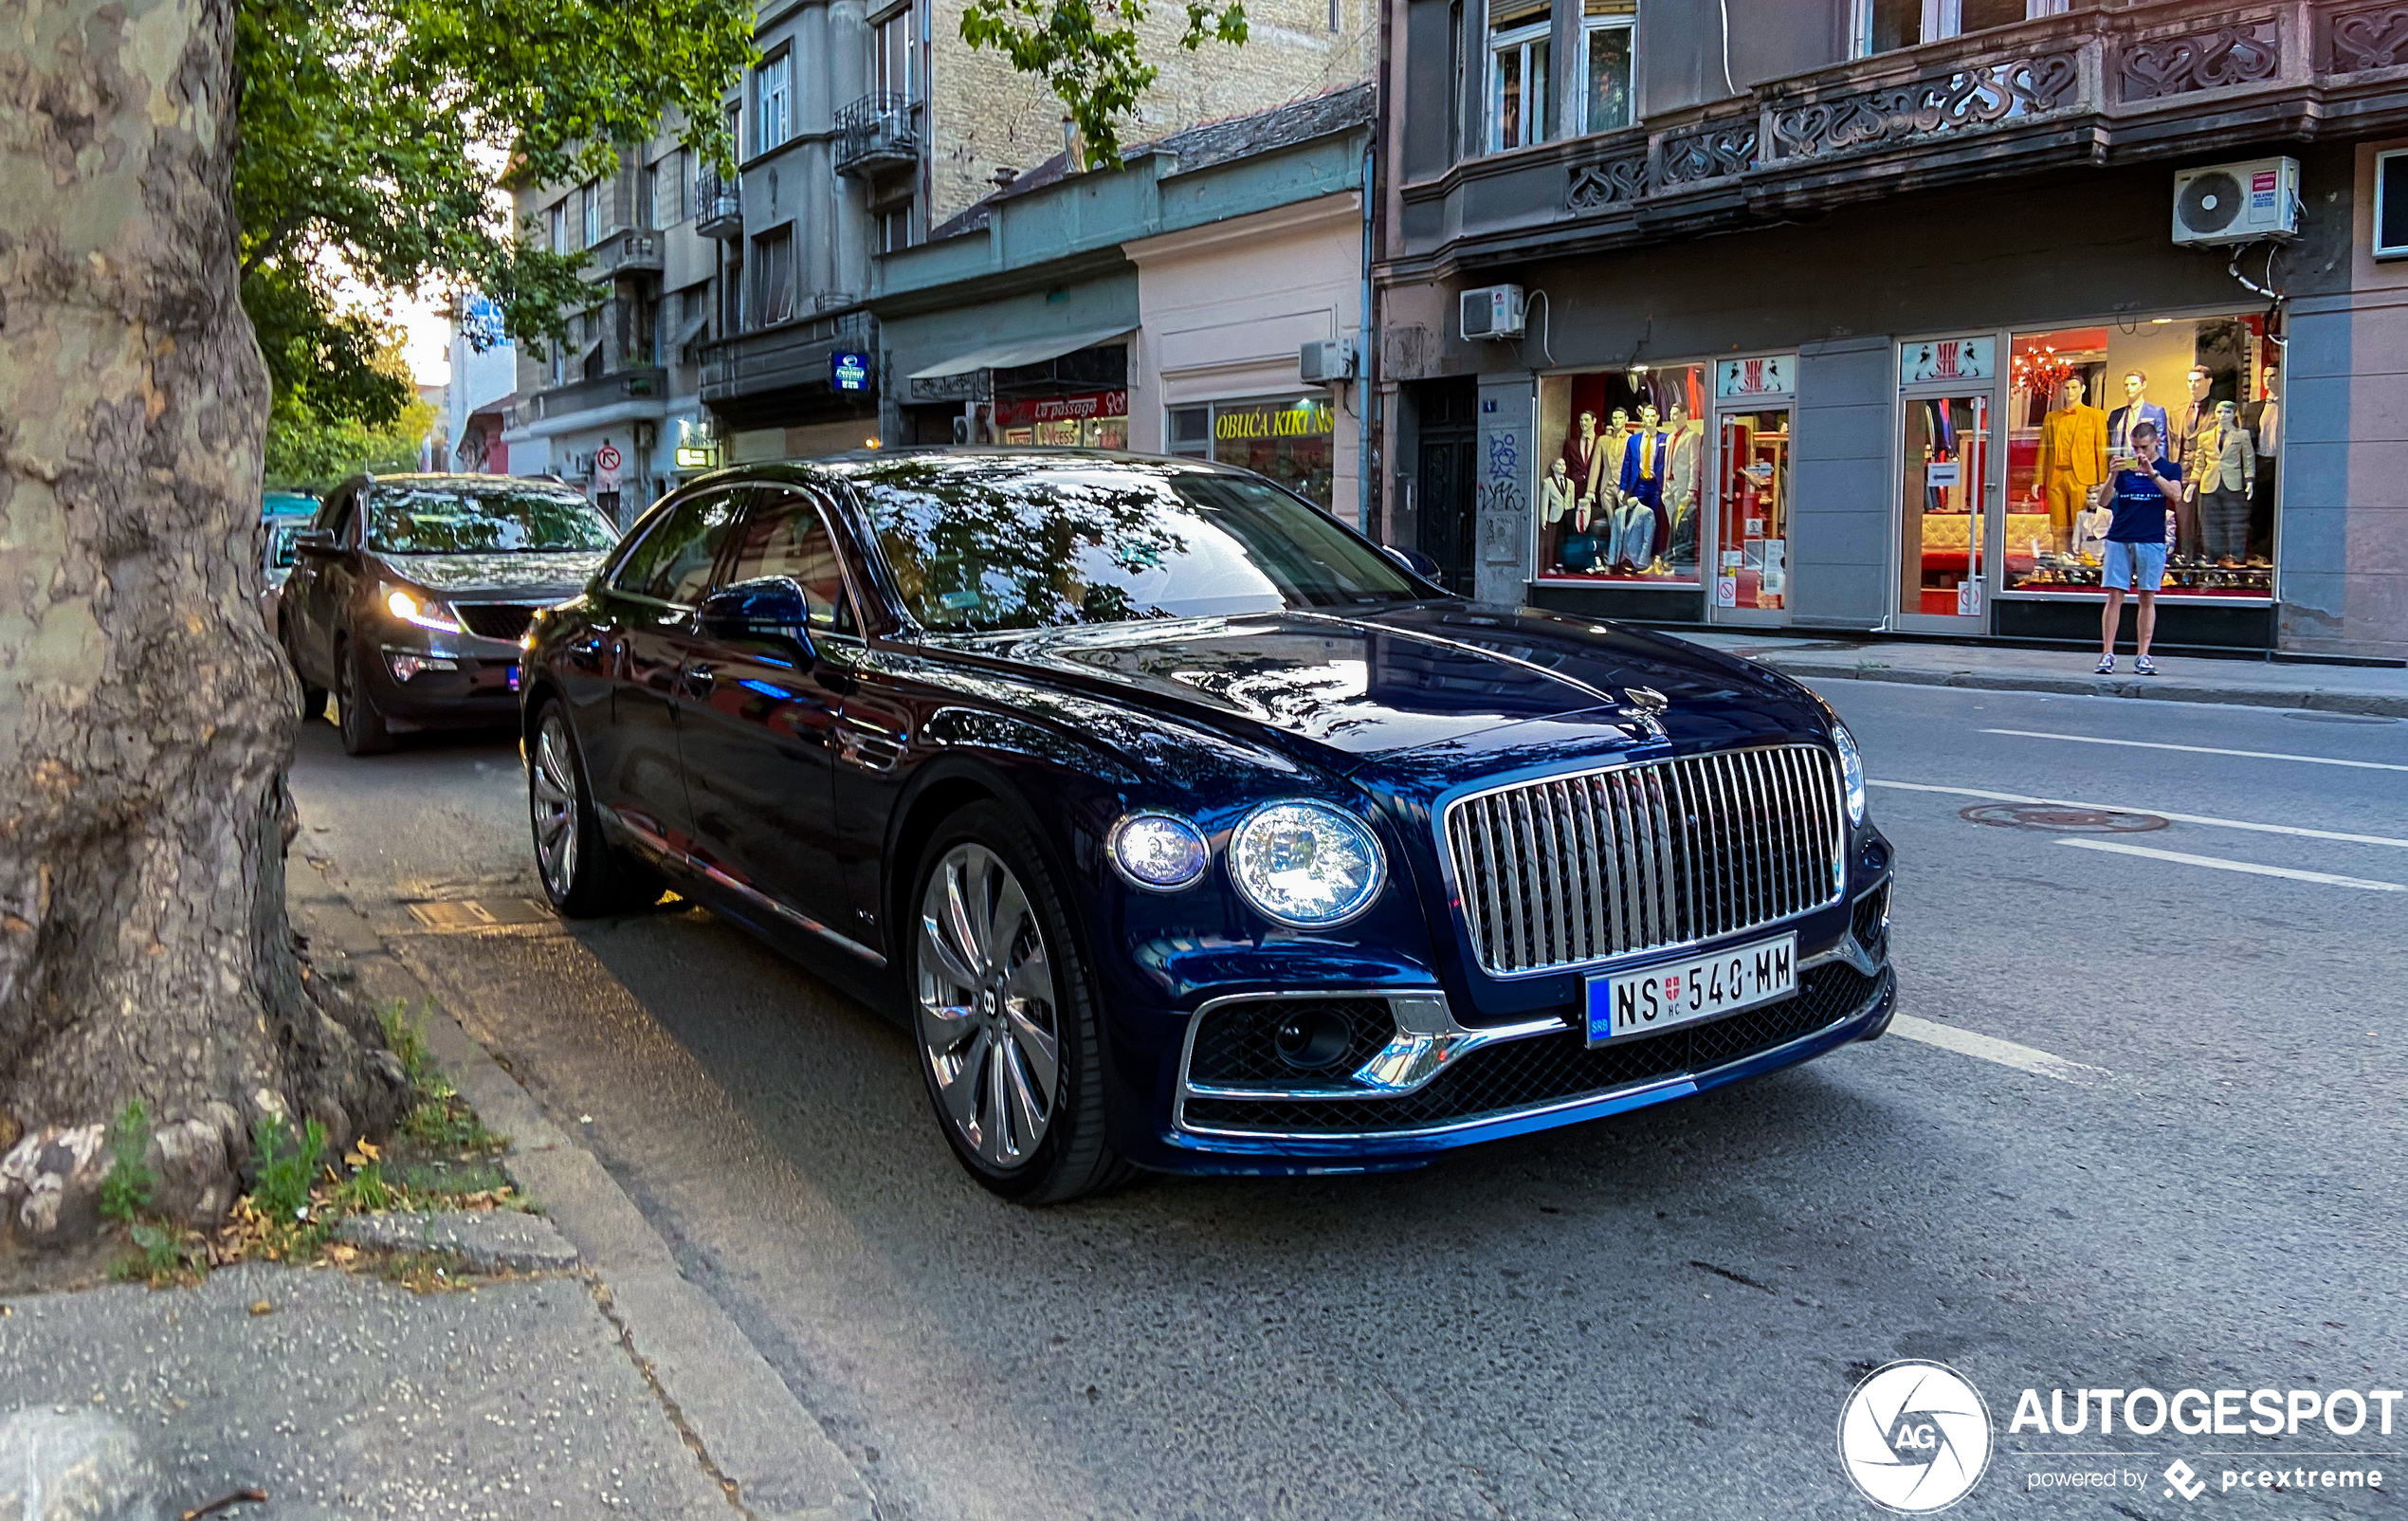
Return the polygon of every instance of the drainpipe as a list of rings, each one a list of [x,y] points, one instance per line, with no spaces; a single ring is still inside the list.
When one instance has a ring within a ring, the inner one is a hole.
[[[1367,536],[1371,534],[1373,407],[1372,357],[1374,352],[1373,296],[1375,153],[1377,127],[1377,119],[1367,133],[1363,151],[1361,183],[1362,216],[1360,302],[1357,376],[1354,382],[1359,418],[1359,485],[1358,527]]]

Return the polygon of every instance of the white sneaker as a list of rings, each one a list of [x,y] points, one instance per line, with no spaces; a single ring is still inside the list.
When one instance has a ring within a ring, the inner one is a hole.
[[[2115,670],[2115,657],[2108,655],[2102,658],[2095,669],[2097,674],[2112,674]]]

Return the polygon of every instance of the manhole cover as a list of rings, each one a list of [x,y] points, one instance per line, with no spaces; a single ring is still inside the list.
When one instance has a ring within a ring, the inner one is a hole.
[[[2145,832],[2165,829],[2170,821],[2160,815],[2048,804],[1990,803],[1961,809],[1960,817],[1979,824],[2057,833],[2118,834]]]

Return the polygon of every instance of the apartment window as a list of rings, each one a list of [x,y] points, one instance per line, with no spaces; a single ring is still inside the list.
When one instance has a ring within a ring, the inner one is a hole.
[[[792,62],[792,53],[784,53],[761,65],[756,72],[755,154],[766,153],[783,144],[789,137]]]
[[[602,196],[597,183],[589,182],[578,190],[582,241],[580,247],[592,247],[602,240]]]
[[[686,220],[689,214],[687,196],[689,183],[686,150],[673,149],[649,169],[651,191],[649,199],[654,228],[659,229],[671,228]]]
[[[1856,0],[1855,35],[1856,51],[1861,55],[1889,51],[2066,11],[2070,0]]]
[[[877,29],[874,88],[881,94],[899,96],[910,101],[921,98],[919,59],[919,15],[916,4],[881,24]]]
[[[646,165],[640,171],[636,204],[639,214],[646,218],[646,227],[655,229],[666,225],[660,220],[658,208],[660,169],[658,165]]]
[[[565,199],[549,207],[547,213],[549,248],[556,254],[563,254],[569,251],[566,228],[566,211],[567,203]]]
[[[911,234],[912,211],[909,206],[881,213],[878,220],[878,252],[892,253],[907,248],[914,241]]]
[[[757,327],[789,321],[794,315],[794,257],[792,229],[783,228],[754,239],[753,268],[753,305]]]
[[[1632,0],[1584,0],[1580,38],[1581,64],[1577,82],[1581,97],[1577,108],[1581,131],[1592,134],[1619,130],[1633,122],[1633,43],[1636,6]]]
[[[1487,145],[1489,152],[1506,151],[1544,140],[1550,46],[1550,17],[1547,6],[1532,7],[1513,0],[1492,0],[1490,9]]]

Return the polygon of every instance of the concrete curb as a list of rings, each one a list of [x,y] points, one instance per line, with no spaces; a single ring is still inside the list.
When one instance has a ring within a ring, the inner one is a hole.
[[[453,1254],[477,1272],[567,1272],[578,1266],[578,1253],[552,1223],[538,1217],[515,1211],[397,1213],[356,1216],[340,1220],[336,1229],[337,1240],[372,1250],[400,1252],[438,1251]]]
[[[594,1156],[550,1121],[536,1101],[439,1000],[446,1017],[429,1021],[427,1046],[488,1127],[513,1138],[502,1165],[575,1247],[598,1282],[597,1298],[709,1470],[736,1486],[735,1502],[757,1521],[873,1521],[876,1500],[867,1481],[716,1301],[683,1275],[667,1245]],[[435,980],[403,949],[388,941],[383,947],[431,995]]]
[[[2140,699],[2345,713],[2408,719],[2408,696],[2331,688],[2305,690],[2189,684],[2165,679],[1936,670],[1814,659],[1793,659],[1769,651],[1748,657],[1795,678],[1858,680],[1976,689]]]

